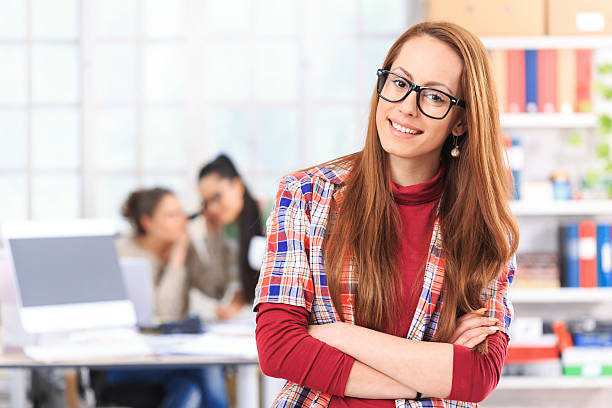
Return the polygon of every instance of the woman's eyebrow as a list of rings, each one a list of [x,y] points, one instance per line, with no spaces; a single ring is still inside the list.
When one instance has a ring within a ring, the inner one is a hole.
[[[429,81],[420,85],[423,86],[441,86],[445,88],[446,88],[449,93],[454,94],[453,90],[447,85],[441,82],[435,81]],[[397,67],[396,70],[401,70],[404,74],[409,80],[414,81],[413,77],[412,76],[408,71],[401,67]]]

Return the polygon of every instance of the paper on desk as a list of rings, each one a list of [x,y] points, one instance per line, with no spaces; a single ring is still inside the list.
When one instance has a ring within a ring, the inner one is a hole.
[[[206,330],[208,333],[231,336],[254,336],[255,332],[255,323],[250,320],[243,320],[239,321],[233,321],[221,323],[211,323],[206,326]]]
[[[254,336],[229,336],[212,333],[206,333],[195,338],[191,338],[187,341],[178,341],[173,344],[169,344],[165,345],[163,350],[158,349],[155,351],[169,354],[180,354],[197,355],[218,356],[242,358],[257,359],[257,348]]]
[[[68,362],[76,360],[92,359],[106,357],[133,356],[143,356],[150,355],[154,352],[146,343],[138,342],[125,343],[101,344],[65,344],[43,345],[28,346],[24,347],[24,353],[33,360],[44,362],[53,362],[64,361]]]

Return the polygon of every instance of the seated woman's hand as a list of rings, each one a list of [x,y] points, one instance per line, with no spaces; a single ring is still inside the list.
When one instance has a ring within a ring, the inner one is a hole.
[[[471,349],[484,341],[488,335],[496,333],[499,329],[496,325],[499,321],[498,319],[490,318],[484,314],[487,310],[483,308],[476,311],[468,313],[460,317],[457,321],[456,328],[450,343],[467,347]]]

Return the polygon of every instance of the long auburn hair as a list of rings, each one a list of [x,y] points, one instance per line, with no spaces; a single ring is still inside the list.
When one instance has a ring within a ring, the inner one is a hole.
[[[464,113],[468,131],[459,138],[461,157],[449,160],[452,145],[452,134],[446,140],[441,154],[446,170],[445,182],[440,200],[439,216],[445,265],[443,293],[444,305],[439,318],[436,341],[448,342],[453,334],[457,317],[484,306],[480,293],[500,272],[516,251],[519,234],[517,224],[510,211],[508,200],[511,183],[505,164],[497,98],[487,51],[475,36],[458,25],[445,22],[424,22],[413,26],[401,35],[391,47],[384,61],[383,69],[390,69],[405,42],[415,36],[430,36],[450,46],[464,62],[460,81],[466,105]],[[398,310],[398,288],[397,252],[401,233],[398,209],[392,194],[388,157],[379,140],[376,124],[378,97],[376,90],[372,96],[365,146],[360,152],[329,162],[331,167],[350,163],[353,167],[347,180],[340,209],[325,242],[325,259],[329,290],[334,306],[344,320],[340,299],[342,273],[349,258],[358,278],[356,305],[360,325],[380,331],[389,330]],[[483,353],[486,349],[486,341],[478,349]]]

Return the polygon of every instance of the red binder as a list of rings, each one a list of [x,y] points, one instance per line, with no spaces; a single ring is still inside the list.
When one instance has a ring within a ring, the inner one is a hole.
[[[591,86],[593,71],[593,49],[581,49],[576,50],[577,70],[577,112],[592,112],[592,107]]]
[[[580,287],[597,287],[597,253],[596,230],[596,224],[592,221],[583,221],[579,223],[579,258],[580,280]]]
[[[525,54],[524,50],[507,50],[507,62],[508,66],[507,75],[508,80],[507,81],[507,100],[508,104],[507,111],[509,113],[518,113],[525,112],[525,103],[526,99],[525,90]]]
[[[539,105],[538,103],[539,112],[552,113],[559,111],[557,104],[557,51],[550,49],[538,50],[538,93]]]

